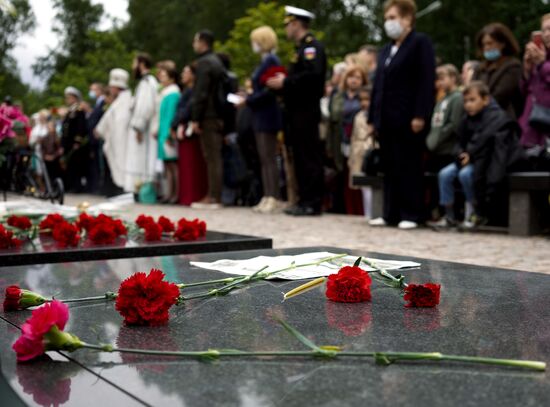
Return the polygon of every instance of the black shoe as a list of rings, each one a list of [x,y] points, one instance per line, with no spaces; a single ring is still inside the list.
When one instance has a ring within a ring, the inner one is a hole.
[[[322,215],[320,211],[312,207],[308,206],[296,206],[289,208],[284,211],[286,214],[294,216],[317,216]]]

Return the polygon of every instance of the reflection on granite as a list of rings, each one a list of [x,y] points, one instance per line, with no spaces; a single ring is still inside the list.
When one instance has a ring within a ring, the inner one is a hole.
[[[104,405],[144,405],[142,401],[130,396],[86,370],[78,364],[71,361],[61,354],[56,352],[50,352],[32,363],[16,363],[15,353],[11,349],[11,345],[21,333],[19,329],[0,319],[0,367],[2,375],[0,379],[8,382],[19,398],[7,401],[2,393],[1,405],[7,407],[29,405],[38,405],[43,407],[87,404],[92,405],[99,405],[105,403]],[[89,402],[93,399],[93,403]]]
[[[268,238],[249,236],[213,231],[207,231],[206,236],[193,241],[180,241],[166,240],[154,242],[129,240],[122,237],[117,238],[115,242],[109,245],[96,245],[87,240],[77,248],[59,248],[54,240],[50,236],[42,234],[31,243],[27,242],[22,247],[15,249],[0,250],[0,266],[27,265],[49,263],[74,262],[76,261],[139,257],[199,253],[263,249],[272,249],[272,240]]]
[[[320,345],[342,345],[347,350],[412,351],[439,351],[444,353],[550,361],[550,298],[548,294],[549,276],[419,259],[421,269],[404,271],[409,281],[415,283],[434,281],[442,284],[442,299],[438,308],[417,310],[405,308],[400,292],[372,283],[372,303],[342,304],[328,302],[321,287],[282,303],[282,293],[296,286],[295,282],[273,281],[258,283],[224,297],[190,301],[172,309],[170,323],[162,328],[126,327],[111,303],[70,305],[71,317],[66,329],[88,342],[106,342],[126,346],[173,350],[204,350],[210,348],[234,348],[250,350],[303,350],[303,346],[278,325],[274,318],[282,318]],[[165,357],[125,356],[81,350],[70,355],[101,376],[148,403],[156,405],[192,406],[233,405],[277,405],[292,406],[313,405],[462,406],[466,405],[539,406],[546,404],[550,390],[549,374],[502,368],[444,363],[401,363],[386,367],[377,366],[370,360],[335,360],[252,358],[223,360],[211,363]],[[224,276],[218,272],[190,267],[189,261],[212,261],[222,258],[247,258],[259,255],[295,254],[323,250],[343,252],[332,247],[205,254],[160,258],[123,259],[82,263],[2,268],[0,285],[18,284],[46,295],[55,294],[58,298],[97,295],[117,288],[120,281],[135,272],[166,267],[173,281],[192,282]],[[0,314],[19,326],[30,312]],[[369,253],[371,257],[389,258],[396,257]],[[10,345],[4,341],[3,349]]]

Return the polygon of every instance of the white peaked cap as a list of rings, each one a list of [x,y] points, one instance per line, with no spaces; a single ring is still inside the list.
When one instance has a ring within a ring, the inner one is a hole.
[[[82,95],[80,91],[76,88],[72,86],[69,86],[65,88],[64,93],[65,96],[69,95],[73,95],[74,96],[78,99],[80,100],[82,99]]]
[[[118,87],[118,88],[127,89],[128,87],[129,73],[123,69],[117,68],[110,70],[109,79],[109,86]]]
[[[312,13],[304,9],[299,8],[287,5],[286,7],[285,5],[285,11],[286,15],[290,16],[294,16],[298,18],[302,18],[306,19],[311,20],[315,18],[315,14]]]

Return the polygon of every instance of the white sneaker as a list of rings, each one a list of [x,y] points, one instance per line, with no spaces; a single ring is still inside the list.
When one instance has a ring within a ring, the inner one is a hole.
[[[212,209],[212,210],[216,209],[220,209],[223,207],[222,204],[218,203],[209,203],[195,202],[191,204],[191,208],[196,209]]]
[[[368,221],[368,224],[371,226],[386,226],[387,224],[383,217],[379,217]]]
[[[415,222],[403,220],[404,221],[400,221],[398,225],[398,228],[404,230],[416,229],[418,226],[419,225]]]
[[[268,197],[265,197],[265,196],[261,198],[260,202],[256,205],[252,207],[252,211],[257,212],[261,212],[262,209],[265,204],[266,204],[267,200]]]
[[[273,197],[267,197],[266,199],[265,197],[265,202],[257,211],[257,212],[265,214],[269,214],[277,212],[279,210],[278,201]]]

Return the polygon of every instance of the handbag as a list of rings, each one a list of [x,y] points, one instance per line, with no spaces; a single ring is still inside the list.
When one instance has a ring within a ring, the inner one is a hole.
[[[362,165],[362,172],[366,174],[366,175],[375,176],[382,172],[382,161],[380,148],[376,147],[367,150],[364,157]]]
[[[151,204],[155,204],[157,200],[156,189],[153,182],[145,182],[140,186],[138,194],[138,198],[140,203]]]
[[[529,116],[529,125],[535,129],[544,132],[550,132],[550,108],[537,103],[533,97],[533,107],[531,112]]]

